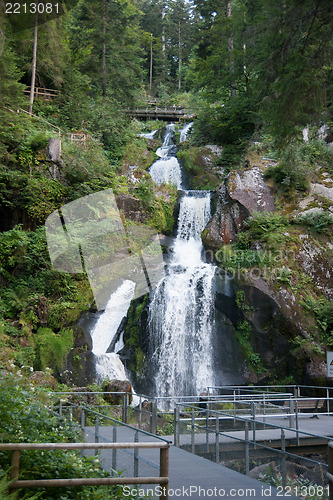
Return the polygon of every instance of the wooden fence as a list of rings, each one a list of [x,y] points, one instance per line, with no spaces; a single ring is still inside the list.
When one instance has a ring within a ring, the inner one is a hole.
[[[0,451],[6,450],[12,451],[11,470],[11,482],[8,489],[15,491],[20,488],[51,487],[62,487],[91,485],[115,485],[138,484],[159,484],[163,493],[159,498],[168,499],[169,467],[169,443],[144,442],[142,443],[4,443],[0,444]],[[53,479],[33,480],[19,480],[20,455],[22,451],[29,450],[38,450],[42,451],[49,450],[77,450],[92,449],[96,450],[115,449],[140,449],[138,448],[153,449],[160,449],[160,477],[133,477],[123,478],[121,477],[95,478]]]
[[[41,97],[48,100],[52,99],[58,96],[59,95],[59,91],[58,90],[42,88],[40,87],[35,87],[34,92],[35,98]],[[27,86],[24,92],[26,95],[30,95],[31,90],[31,86]]]

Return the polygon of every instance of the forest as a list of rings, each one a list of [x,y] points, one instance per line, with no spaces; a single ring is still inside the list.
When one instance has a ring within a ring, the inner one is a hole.
[[[318,269],[310,272],[284,257],[281,275],[275,279],[269,274],[271,285],[294,295],[300,328],[289,341],[291,354],[300,361],[292,374],[281,368],[269,374],[270,364],[255,347],[252,316],[253,307],[240,287],[236,300],[240,318],[235,332],[253,380],[302,382],[305,374],[297,371],[303,362],[323,363],[327,350],[333,350],[333,180],[332,58],[333,6],[330,0],[71,0],[36,2],[44,7],[36,14],[31,2],[10,3],[0,0],[0,397],[2,404],[0,440],[72,440],[74,431],[70,427],[54,430],[54,423],[47,415],[47,390],[67,388],[71,383],[63,373],[67,357],[74,348],[72,363],[81,364],[88,347],[78,334],[77,323],[82,313],[97,310],[86,274],[59,273],[51,265],[45,234],[45,222],[49,215],[70,201],[110,188],[118,199],[135,198],[140,210],[139,221],[165,236],[173,235],[178,194],[173,184],[155,185],[147,170],[157,158],[154,152],[159,140],[149,144],[141,135],[157,128],[160,141],[166,123],[136,120],[129,111],[147,107],[154,98],[159,107],[187,109],[195,119],[187,144],[180,147],[178,156],[192,181],[191,189],[219,191],[223,182],[262,163],[262,159],[272,161],[263,174],[274,195],[276,209],[271,214],[254,212],[225,250],[209,241],[209,231],[202,232],[203,243],[214,250],[217,264],[230,272],[268,264],[260,259],[260,249],[276,254],[289,246],[296,253],[301,250],[300,233],[312,240]],[[136,312],[132,303],[128,330],[129,342],[133,350],[132,369],[140,372],[144,352],[138,344],[136,324],[143,305]],[[63,498],[102,498],[111,498],[101,489],[81,488],[79,497],[64,489]],[[299,203],[312,193],[312,186],[324,182],[325,191],[314,196],[308,208],[320,210],[302,215]],[[9,466],[7,453],[0,452],[0,491],[5,491]],[[70,463],[49,457],[39,478],[58,467],[64,474]],[[48,141],[61,138],[61,158],[50,160]],[[206,167],[207,145],[219,146],[220,153],[213,158],[214,168]],[[77,474],[95,474],[88,461],[69,466]],[[31,477],[32,457],[22,465],[23,476]],[[321,372],[315,382],[328,384]],[[125,213],[125,226],[135,224]],[[84,137],[84,144],[72,140],[74,136]],[[119,488],[112,498],[123,498]],[[134,179],[127,173],[134,164]],[[32,411],[39,415],[34,421],[31,417]],[[17,439],[17,421],[21,432]],[[43,388],[33,388],[32,381]]]

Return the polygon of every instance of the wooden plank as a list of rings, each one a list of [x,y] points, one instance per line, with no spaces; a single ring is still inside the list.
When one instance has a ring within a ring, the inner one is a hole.
[[[161,448],[168,448],[170,445],[166,442],[159,443],[155,442],[141,442],[139,443],[0,443],[0,450],[12,450],[10,451],[19,450],[57,450],[61,449],[66,450],[97,449],[113,449],[150,448],[160,449]]]
[[[34,480],[20,480],[12,482],[9,486],[9,489],[44,487],[63,487],[91,485],[96,485],[141,484],[154,484],[167,485],[169,481],[169,477],[146,477],[128,478],[116,477],[114,478],[94,478],[56,479]]]

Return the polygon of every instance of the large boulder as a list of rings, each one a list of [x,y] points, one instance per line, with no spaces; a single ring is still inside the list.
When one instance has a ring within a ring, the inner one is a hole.
[[[141,201],[137,198],[129,194],[121,194],[116,196],[116,200],[118,208],[120,209],[127,219],[138,222],[145,222],[147,218],[146,213],[142,209]]]
[[[257,166],[249,170],[241,171],[230,174],[222,185],[217,191],[216,209],[214,214],[205,229],[202,235],[203,243],[206,249],[216,251],[220,249],[223,245],[231,243],[235,240],[237,232],[242,228],[247,218],[255,212],[274,211],[275,207],[274,200],[269,187],[265,183],[262,171]]]
[[[228,193],[231,199],[237,202],[251,214],[255,212],[261,212],[265,211],[270,212],[274,211],[275,207],[274,199],[269,188],[265,182],[262,171],[259,167],[254,167],[248,170],[236,172],[228,176],[227,181],[227,185]]]
[[[131,385],[129,381],[112,380],[103,385],[103,392],[108,393],[103,395],[104,400],[113,405],[121,405],[122,403],[123,393],[128,393],[129,397],[129,403],[133,402],[132,401]]]

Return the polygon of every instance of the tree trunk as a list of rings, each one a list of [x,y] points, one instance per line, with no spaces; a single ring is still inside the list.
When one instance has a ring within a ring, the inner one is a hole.
[[[150,83],[149,87],[151,91],[152,89],[152,82],[153,64],[153,35],[151,32],[151,38],[150,55]]]
[[[103,102],[105,105],[106,101],[107,88],[106,77],[106,5],[105,0],[103,2],[103,37],[102,58],[102,84]]]
[[[165,81],[166,71],[166,34],[165,19],[166,15],[165,4],[163,0],[162,7],[162,62],[163,74],[163,78]]]
[[[181,75],[182,59],[181,42],[181,22],[179,19],[179,65],[178,70],[179,74],[178,79],[178,88],[180,91],[181,87]]]
[[[37,55],[38,33],[38,4],[39,2],[37,0],[37,10],[35,16],[34,34],[33,49],[32,70],[31,81],[31,85],[29,101],[29,105],[28,112],[32,113],[34,99],[35,89],[36,71],[37,59]]]
[[[234,80],[233,79],[235,70],[234,51],[234,44],[232,32],[230,32],[230,35],[228,39],[228,49],[230,57],[230,62],[231,84],[230,83],[231,90],[231,97],[234,98],[236,97],[236,84]],[[232,12],[231,7],[231,0],[227,0],[227,19],[231,19]]]

